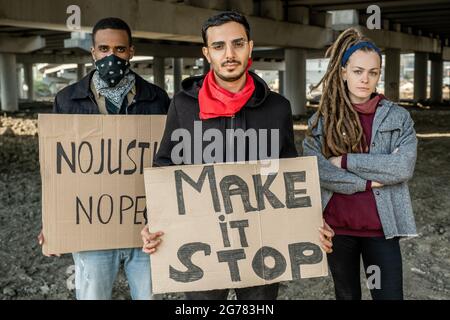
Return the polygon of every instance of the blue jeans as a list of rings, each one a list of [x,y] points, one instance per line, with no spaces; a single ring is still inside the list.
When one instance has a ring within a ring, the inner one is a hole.
[[[75,275],[76,297],[79,300],[107,300],[111,299],[113,286],[115,280],[122,260],[131,292],[132,299],[137,300],[149,300],[153,299],[151,291],[150,260],[149,255],[142,252],[141,248],[131,248],[129,249],[120,249],[93,251],[86,251],[73,253],[73,257],[75,264]]]

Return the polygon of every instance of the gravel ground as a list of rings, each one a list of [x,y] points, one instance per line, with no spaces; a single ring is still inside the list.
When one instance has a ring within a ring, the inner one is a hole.
[[[37,112],[49,112],[49,105],[41,104],[21,105],[22,112],[14,114],[5,114],[0,116],[0,299],[74,299],[74,292],[72,288],[73,272],[73,262],[70,255],[65,255],[59,258],[48,258],[43,256],[36,241],[36,237],[41,227],[41,184],[39,170],[37,126]],[[450,299],[450,130],[450,108],[432,108],[428,110],[411,108],[410,111],[416,124],[416,130],[419,137],[418,158],[414,177],[410,183],[410,190],[419,233],[419,237],[401,241],[404,266],[404,286],[406,299]],[[282,283],[279,299],[335,299],[331,277],[327,277]],[[115,284],[113,299],[129,299],[129,289],[122,269]],[[295,121],[296,143],[300,152],[306,122],[306,118]],[[162,299],[179,299],[183,297],[178,293],[161,296]],[[368,290],[362,280],[363,299],[370,299]]]

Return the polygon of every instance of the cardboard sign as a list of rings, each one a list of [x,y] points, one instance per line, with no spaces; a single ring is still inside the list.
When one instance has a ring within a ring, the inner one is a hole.
[[[163,134],[166,115],[129,115],[123,116],[93,115],[74,115],[40,114],[38,119],[39,137],[39,150],[42,184],[42,200],[43,230],[45,238],[43,252],[50,254],[106,249],[142,247],[140,232],[146,222],[146,206],[143,173],[145,167],[150,167]]]
[[[261,163],[252,164],[246,163],[180,166],[145,169],[144,177],[149,215],[149,227],[152,232],[161,230],[165,233],[158,249],[151,257],[152,284],[154,293],[181,292],[229,288],[247,287],[303,278],[324,276],[328,274],[326,255],[321,249],[318,228],[323,225],[317,162],[314,156],[279,160],[279,171],[263,176]]]

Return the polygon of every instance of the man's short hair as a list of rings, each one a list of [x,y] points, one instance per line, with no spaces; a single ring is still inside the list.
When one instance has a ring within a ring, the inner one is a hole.
[[[100,20],[94,25],[92,32],[92,37],[93,45],[95,45],[95,36],[97,32],[97,31],[107,29],[123,30],[126,31],[129,39],[129,46],[133,45],[132,44],[132,41],[131,30],[127,23],[121,19],[120,18],[112,17],[108,17]]]
[[[250,40],[250,26],[245,16],[238,12],[234,11],[228,11],[216,15],[211,17],[205,21],[202,27],[202,35],[203,41],[205,46],[207,46],[207,29],[211,27],[219,26],[229,22],[236,22],[244,26],[248,40]]]

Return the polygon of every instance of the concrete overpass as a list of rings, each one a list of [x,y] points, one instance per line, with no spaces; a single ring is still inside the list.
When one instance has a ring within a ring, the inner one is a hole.
[[[322,57],[326,49],[343,29],[349,26],[358,26],[383,49],[386,57],[385,80],[385,94],[393,100],[399,99],[400,53],[415,53],[414,87],[415,99],[419,101],[426,99],[426,85],[427,61],[432,60],[431,99],[436,102],[442,101],[442,69],[444,60],[450,60],[450,51],[448,40],[450,36],[450,24],[445,13],[450,13],[450,1],[444,0],[418,1],[414,0],[378,1],[382,18],[381,29],[368,30],[365,23],[370,15],[365,11],[372,1],[307,0],[219,0],[211,1],[201,0],[167,1],[133,0],[129,1],[121,0],[18,0],[14,1],[0,0],[0,81],[2,110],[18,110],[18,95],[17,64],[22,65],[27,85],[32,88],[32,65],[39,62],[56,63],[78,63],[80,78],[85,72],[84,63],[91,62],[88,50],[90,39],[88,34],[97,20],[107,16],[117,16],[128,22],[133,31],[137,54],[155,57],[146,68],[152,71],[157,85],[164,86],[165,65],[170,65],[174,73],[174,87],[179,88],[183,60],[201,58],[201,24],[210,16],[224,10],[236,9],[247,15],[252,28],[252,37],[255,42],[255,68],[277,69],[282,80],[282,93],[291,101],[294,115],[304,114],[306,110],[306,59]],[[80,8],[81,16],[80,30],[74,32],[67,27],[67,7],[75,4]]]

